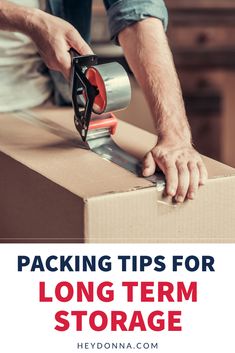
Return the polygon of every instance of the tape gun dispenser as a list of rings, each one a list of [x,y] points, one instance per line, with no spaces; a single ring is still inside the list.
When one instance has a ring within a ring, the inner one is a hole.
[[[110,161],[139,176],[141,175],[141,163],[138,159],[121,149],[114,141],[111,136],[116,132],[117,125],[117,119],[112,112],[123,109],[129,105],[131,98],[131,88],[129,79],[127,74],[123,67],[118,63],[114,62],[103,64],[98,64],[98,57],[94,55],[81,56],[73,49],[71,49],[72,65],[71,85],[72,87],[72,101],[74,109],[74,120],[76,128],[80,134],[82,139],[86,145],[86,147],[99,155],[103,158]],[[156,183],[163,189],[165,185],[165,180],[161,172],[147,178],[151,182]]]

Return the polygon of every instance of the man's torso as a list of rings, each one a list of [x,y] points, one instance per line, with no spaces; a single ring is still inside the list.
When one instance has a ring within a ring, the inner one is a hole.
[[[21,33],[5,31],[0,31],[0,78],[1,82],[0,91],[0,111],[7,111],[32,107],[40,104],[50,96],[52,92],[52,87],[51,80],[39,55],[38,54],[36,46],[30,38]],[[19,5],[28,6],[45,10],[45,1],[37,0],[10,0]]]

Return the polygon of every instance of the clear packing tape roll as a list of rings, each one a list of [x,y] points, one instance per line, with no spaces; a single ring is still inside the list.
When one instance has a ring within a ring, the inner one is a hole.
[[[113,62],[111,63],[103,64],[90,67],[86,70],[85,74],[91,84],[97,87],[99,91],[99,93],[95,100],[93,108],[94,113],[99,114],[107,112],[111,112],[124,109],[129,105],[131,98],[131,88],[129,79],[127,74],[123,67],[117,62]]]

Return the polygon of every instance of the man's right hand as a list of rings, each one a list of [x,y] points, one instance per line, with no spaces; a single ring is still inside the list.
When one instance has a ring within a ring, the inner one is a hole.
[[[66,79],[69,79],[71,67],[71,58],[68,49],[73,48],[81,55],[87,55],[93,53],[90,47],[83,39],[77,30],[69,23],[57,17],[56,17],[37,9],[33,11],[34,15],[30,18],[28,18],[28,34],[36,44],[40,55],[48,68],[62,73]]]
[[[29,7],[18,5],[9,1],[4,0],[0,0],[0,30],[4,30],[23,33],[28,36],[34,41],[43,60],[50,69],[61,72],[67,80],[68,78],[69,80],[71,67],[71,58],[68,49],[73,48],[81,55],[85,55],[92,54],[92,51],[88,44],[84,41],[76,29],[69,23],[57,17],[51,15],[43,11]]]

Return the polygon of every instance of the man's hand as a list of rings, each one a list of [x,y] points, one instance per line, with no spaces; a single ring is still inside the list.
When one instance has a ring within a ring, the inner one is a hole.
[[[182,202],[187,198],[193,200],[200,185],[204,185],[207,179],[207,171],[201,158],[198,152],[194,149],[190,143],[185,145],[183,144],[173,145],[166,143],[160,142],[147,154],[143,162],[143,176],[149,176],[154,174],[157,167],[165,174],[166,180],[166,194],[174,198],[176,202]]]
[[[68,49],[73,48],[81,55],[87,55],[93,53],[89,46],[82,38],[77,30],[69,23],[57,17],[51,15],[37,9],[29,27],[28,34],[34,41],[38,49],[40,55],[45,63],[49,68],[62,73],[66,79],[69,79],[71,67],[71,58]]]
[[[67,80],[70,77],[71,59],[69,52],[68,52],[70,48],[74,48],[80,55],[85,55],[92,54],[92,50],[82,38],[76,29],[69,23],[59,18],[40,10],[15,4],[9,1],[0,0],[0,30],[4,30],[20,32],[32,38],[35,43],[42,58],[45,63],[49,68],[62,73]]]

